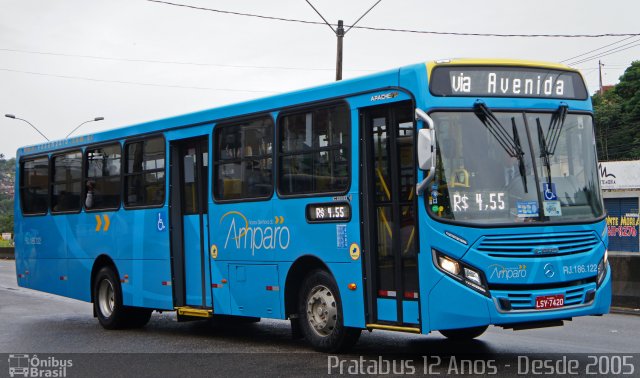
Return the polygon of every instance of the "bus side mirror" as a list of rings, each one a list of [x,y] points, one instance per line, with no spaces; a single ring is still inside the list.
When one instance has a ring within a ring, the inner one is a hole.
[[[430,172],[420,183],[416,184],[416,194],[419,196],[424,192],[435,176],[436,156],[436,142],[435,125],[433,119],[423,111],[418,108],[415,111],[416,120],[420,120],[425,123],[427,127],[419,130],[418,135],[417,147],[418,149],[418,165],[421,170]]]
[[[418,142],[417,146],[418,152],[418,158],[419,168],[422,170],[427,170],[431,169],[434,165],[432,152],[433,146],[431,132],[433,130],[427,129],[420,129],[418,135]]]

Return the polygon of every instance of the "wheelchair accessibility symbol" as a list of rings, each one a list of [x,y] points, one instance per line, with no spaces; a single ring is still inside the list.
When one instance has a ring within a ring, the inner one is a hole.
[[[547,201],[554,201],[558,199],[558,197],[556,193],[556,188],[554,183],[543,183],[543,190],[544,200]]]
[[[163,232],[166,228],[165,222],[164,218],[166,218],[166,214],[163,212],[158,212],[157,215],[158,216],[157,223],[157,228],[158,232]]]

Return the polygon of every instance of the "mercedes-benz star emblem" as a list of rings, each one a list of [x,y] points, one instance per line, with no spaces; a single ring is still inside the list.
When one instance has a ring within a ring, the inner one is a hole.
[[[544,267],[544,275],[548,278],[553,278],[555,275],[555,271],[554,267],[551,263],[547,263]]]

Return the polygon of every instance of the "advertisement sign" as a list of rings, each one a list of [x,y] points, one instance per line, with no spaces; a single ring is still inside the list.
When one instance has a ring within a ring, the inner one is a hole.
[[[609,241],[608,249],[611,251],[628,252],[636,252],[640,251],[640,240],[639,236],[640,228],[640,218],[638,198],[608,198],[604,200],[604,204],[607,211],[607,222]]]
[[[601,187],[604,190],[629,189],[640,189],[640,161],[619,161],[615,162],[601,162],[598,164]]]

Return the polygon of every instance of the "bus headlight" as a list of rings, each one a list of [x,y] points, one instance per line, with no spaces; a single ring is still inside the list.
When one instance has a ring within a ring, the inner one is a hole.
[[[432,249],[433,259],[437,268],[453,278],[484,295],[489,296],[489,293],[487,285],[482,273],[478,270],[464,263],[445,255],[437,250]]]
[[[460,266],[457,261],[454,260],[441,254],[440,253],[437,259],[438,259],[438,263],[440,268],[446,272],[450,274],[455,276],[459,275],[460,271]]]
[[[466,278],[467,279],[477,285],[482,286],[482,281],[480,277],[479,273],[471,269],[465,267],[464,270],[464,274]]]
[[[605,250],[605,253],[603,257],[600,261],[598,265],[597,272],[597,285],[600,286],[605,277],[608,270],[608,250]]]

